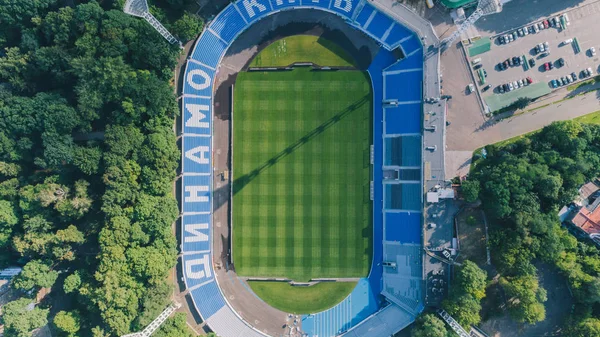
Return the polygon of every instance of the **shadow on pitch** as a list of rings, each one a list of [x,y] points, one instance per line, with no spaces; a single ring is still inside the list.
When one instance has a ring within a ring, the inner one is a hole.
[[[299,139],[252,171],[238,178],[233,181],[233,193],[234,195],[240,191],[261,173],[292,153],[296,150],[340,121],[358,108],[369,103],[369,95],[366,95],[353,103]]]

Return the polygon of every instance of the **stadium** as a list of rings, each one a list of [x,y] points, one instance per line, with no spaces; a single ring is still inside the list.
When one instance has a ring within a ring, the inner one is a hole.
[[[433,96],[427,86],[438,88],[439,53],[432,47],[439,44],[431,25],[403,6],[380,0],[237,0],[228,5],[205,28],[191,52],[183,75],[182,120],[181,244],[183,277],[192,305],[209,328],[222,337],[283,336],[389,336],[409,325],[424,308],[424,289],[422,241],[424,177],[431,175],[423,165],[423,98]],[[340,297],[320,306],[295,310],[294,303],[301,300],[304,289],[290,307],[281,304],[281,297],[294,297],[295,291],[287,288],[279,298],[266,298],[278,284],[288,287],[290,282],[308,288],[342,289]],[[344,25],[346,35],[302,35],[304,25],[286,26],[287,20],[302,21],[308,26]],[[246,55],[238,67],[230,63],[241,55]],[[276,34],[285,26],[285,40]],[[263,41],[262,48],[251,47]]]

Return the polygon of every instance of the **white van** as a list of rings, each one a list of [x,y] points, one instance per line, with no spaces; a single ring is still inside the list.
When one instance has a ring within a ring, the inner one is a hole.
[[[476,65],[480,63],[481,62],[481,58],[477,58],[475,59],[474,59],[470,62],[474,65]]]
[[[565,18],[566,25],[570,25],[570,23],[568,15],[566,14],[567,13],[563,14],[564,20]]]

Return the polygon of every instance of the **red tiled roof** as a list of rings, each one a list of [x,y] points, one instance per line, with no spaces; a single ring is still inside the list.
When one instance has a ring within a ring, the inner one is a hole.
[[[591,213],[586,207],[582,207],[578,213],[572,220],[573,224],[580,228],[584,231],[589,234],[593,234],[600,233],[600,207],[596,207]]]

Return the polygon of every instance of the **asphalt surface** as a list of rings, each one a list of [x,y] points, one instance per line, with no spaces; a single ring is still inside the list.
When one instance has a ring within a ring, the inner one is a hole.
[[[598,25],[596,21],[600,12],[600,1],[567,11],[571,23],[566,30],[551,27],[540,31],[536,34],[530,34],[508,44],[500,44],[497,38],[500,34],[492,37],[493,42],[491,51],[469,59],[480,58],[484,69],[488,70],[487,84],[492,84],[494,88],[501,84],[529,77],[535,82],[541,82],[548,83],[553,79],[566,76],[574,72],[579,76],[581,70],[591,67],[596,74],[598,68],[599,60],[598,55],[592,58],[588,50],[592,45],[598,50],[600,46],[600,40],[597,36],[596,29],[589,29]],[[498,69],[497,64],[515,56],[521,58],[524,54],[528,60],[533,58],[537,64],[528,70],[523,66],[514,66],[502,71]],[[547,41],[550,47],[548,56],[542,57],[534,52],[534,46]],[[575,37],[578,39],[582,52],[575,54],[574,46],[562,42]],[[556,68],[545,72],[544,65],[547,61],[552,63]],[[498,93],[495,89],[483,93],[484,97]],[[559,57],[564,59],[565,65],[561,68],[558,62]],[[508,34],[516,30],[510,29]]]

